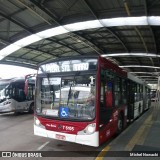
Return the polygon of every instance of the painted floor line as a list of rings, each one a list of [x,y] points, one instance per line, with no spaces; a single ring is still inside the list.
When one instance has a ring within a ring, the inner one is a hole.
[[[107,151],[111,148],[107,145],[98,155],[95,160],[103,160],[104,157],[107,152]]]
[[[46,145],[50,143],[50,141],[48,141],[46,142],[39,147],[38,147],[37,151],[39,151],[43,149]]]
[[[103,160],[104,157],[107,152],[110,148],[108,144],[98,155],[95,160]],[[152,124],[151,120],[152,114],[145,120],[144,124],[148,124],[149,122],[149,128]],[[125,129],[121,134],[123,134],[129,130],[131,126],[131,125]],[[125,149],[128,149],[129,148],[131,144],[128,144],[128,147],[127,145]],[[138,119],[134,121],[139,121],[142,117],[142,115],[139,119]],[[142,142],[140,143],[144,143],[144,139],[140,141]],[[139,129],[142,130],[138,132],[141,132],[145,130],[143,129]],[[119,136],[115,138],[118,140],[119,138]],[[111,144],[109,145],[112,145],[113,141],[109,143]],[[143,137],[146,137],[146,133],[145,136]],[[137,138],[137,137],[138,136],[134,137]],[[149,131],[148,127],[147,128]],[[132,144],[133,146],[133,143]]]
[[[139,120],[140,122],[143,117],[144,116],[146,116],[144,115],[149,111],[145,112],[145,114],[143,114],[143,115],[139,117],[139,118],[134,120],[132,123],[127,126],[127,128],[126,128],[121,132],[123,133],[120,133],[116,138],[115,137],[113,142],[112,140],[109,144],[110,146],[117,143],[117,140],[118,142],[121,137],[121,135],[125,134],[125,133],[129,131],[127,130],[130,130],[133,124],[138,122],[139,124]]]
[[[151,128],[152,122],[152,113],[144,122],[137,131],[126,146],[125,149],[125,150],[130,151],[132,150],[135,145],[135,144],[139,144],[140,142],[141,146],[143,144],[148,133],[150,126]],[[151,125],[148,125],[149,124]]]

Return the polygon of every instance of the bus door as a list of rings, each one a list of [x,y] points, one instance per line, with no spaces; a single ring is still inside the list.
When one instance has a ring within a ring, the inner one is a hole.
[[[100,91],[101,89],[100,96],[100,108],[99,121],[100,139],[100,143],[102,143],[108,139],[112,136],[112,133],[111,126],[113,127],[110,121],[110,120],[112,117],[114,109],[113,104],[113,85],[114,75],[110,71],[101,69],[101,76]]]
[[[113,99],[112,86],[113,86],[112,82],[107,82],[107,81],[106,77],[104,80],[101,76],[101,86],[100,90],[101,88],[100,101],[100,124],[107,124],[109,121],[112,115],[113,109]]]
[[[128,90],[127,96],[128,94],[127,98],[128,96],[127,100],[128,98],[128,110],[127,117],[129,121],[133,120],[134,118],[134,110],[135,96],[135,86],[134,82],[133,82],[129,80],[128,83],[127,88],[128,86],[127,92]]]
[[[14,87],[13,91],[14,89],[14,98],[16,101],[16,108],[14,108],[18,111],[21,111],[28,110],[29,106],[27,102],[26,104],[26,96],[24,90],[24,83],[15,83]]]

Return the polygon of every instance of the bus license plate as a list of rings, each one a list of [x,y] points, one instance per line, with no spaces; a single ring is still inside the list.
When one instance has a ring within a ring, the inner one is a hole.
[[[55,134],[56,139],[62,140],[66,140],[66,137],[63,135],[56,134],[56,136]]]

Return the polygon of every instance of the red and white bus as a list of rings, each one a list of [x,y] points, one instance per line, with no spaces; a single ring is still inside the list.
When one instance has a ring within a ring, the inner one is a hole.
[[[143,112],[140,111],[139,113],[135,112],[135,103],[143,105],[141,101],[143,101],[143,93],[138,93],[138,99],[140,104],[135,100],[137,97],[136,90],[132,93],[128,91],[132,83],[137,84],[131,77],[129,80],[127,73],[117,66],[108,60],[102,57],[93,56],[87,57],[70,57],[63,59],[56,60],[41,64],[39,67],[36,81],[35,104],[34,130],[34,134],[40,136],[87,145],[96,147],[108,140],[115,134],[119,133],[126,127],[127,121],[135,118]],[[138,92],[143,92],[139,88]],[[130,103],[133,102],[133,105]],[[132,98],[128,97],[132,96]]]

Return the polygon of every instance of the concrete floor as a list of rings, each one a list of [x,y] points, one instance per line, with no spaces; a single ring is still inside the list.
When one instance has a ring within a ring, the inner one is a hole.
[[[75,159],[79,160],[80,159],[87,160],[94,159],[98,160],[102,159],[111,160],[127,160],[131,158],[131,157],[124,157],[124,155],[130,153],[128,152],[118,152],[121,151],[134,151],[153,150],[160,151],[160,137],[159,139],[160,131],[160,114],[159,108],[153,107],[145,113],[139,118],[130,125],[118,136],[109,141],[97,148],[66,142],[46,138],[34,136],[33,131],[33,115],[25,113],[17,116],[10,114],[0,115],[0,151],[53,151],[57,154],[57,157],[52,157],[34,158],[35,159],[46,159],[44,160],[57,159],[58,156],[58,160],[64,159],[63,154],[67,153],[71,153],[72,157],[64,157],[69,160]],[[140,157],[143,159],[152,160],[156,159],[160,159],[160,158],[148,157]],[[107,157],[107,153],[108,154],[117,155],[114,157]],[[139,157],[132,157],[132,159],[135,160],[141,158]],[[95,156],[91,157],[91,153],[95,153]],[[103,157],[96,157],[99,153]],[[119,154],[120,156],[122,153],[122,157],[115,157]],[[66,151],[64,152],[55,152],[55,151]],[[16,158],[6,158],[9,159],[18,159]],[[22,158],[25,159],[31,159],[33,158]],[[1,159],[7,159],[5,158],[0,158]],[[75,151],[73,152],[69,151]]]

